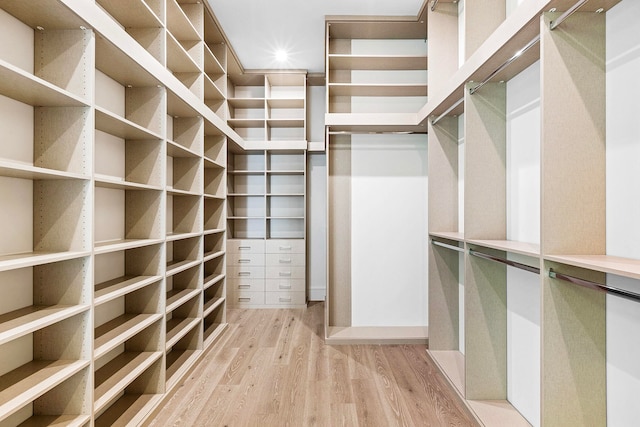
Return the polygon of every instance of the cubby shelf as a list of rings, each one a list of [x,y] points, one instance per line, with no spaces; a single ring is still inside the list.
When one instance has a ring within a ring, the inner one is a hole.
[[[67,179],[82,180],[89,180],[90,178],[84,175],[76,173],[57,170],[11,162],[9,161],[0,160],[0,176],[23,179],[36,180],[63,180]]]
[[[89,366],[91,361],[85,360],[57,360],[53,361],[37,360],[28,363],[0,377],[0,422],[7,417],[61,383]]]
[[[120,240],[97,242],[95,243],[94,254],[103,254],[111,252],[120,251],[130,249],[143,247],[152,245],[162,243],[162,239],[118,239]]]
[[[215,298],[208,301],[204,304],[203,316],[205,317],[211,314],[212,312],[223,304],[225,300],[224,298]]]
[[[102,7],[125,28],[160,28],[164,26],[161,20],[147,4],[144,0],[136,0],[132,1],[126,0],[98,0],[97,3]]]
[[[174,290],[167,292],[166,301],[166,312],[168,313],[174,311],[178,307],[184,304],[193,298],[202,291],[199,289],[174,289]]]
[[[162,314],[124,314],[100,326],[95,330],[94,351],[94,358],[99,358],[134,336],[154,323],[162,318]]]
[[[186,350],[182,351],[172,351],[167,356],[167,371],[166,375],[167,379],[167,389],[172,389],[177,383],[177,379],[182,377],[193,365],[202,352],[201,350]]]
[[[91,421],[91,415],[87,414],[85,415],[65,415],[55,416],[37,415],[33,416],[24,422],[20,424],[20,427],[41,427],[45,426],[56,427],[82,427]]]
[[[124,276],[104,282],[95,285],[94,296],[94,304],[99,305],[120,297],[154,283],[162,279],[162,276]]]
[[[204,283],[203,287],[205,290],[216,284],[221,282],[225,277],[225,274],[213,274],[209,275],[204,278]]]
[[[392,97],[421,96],[427,96],[427,86],[424,84],[413,84],[409,83],[403,84],[398,84],[354,83],[330,83],[328,86],[328,92],[330,96],[369,96]]]
[[[64,305],[54,305],[50,306],[30,306],[0,315],[0,345],[9,341],[31,333],[37,330],[48,326],[89,310],[89,306],[83,305],[70,306]]]
[[[70,252],[34,252],[0,256],[0,271],[12,270],[40,265],[81,258],[90,255],[90,252],[68,251]]]
[[[94,405],[95,411],[100,412],[112,401],[118,397],[122,391],[155,362],[161,358],[163,353],[158,351],[154,352],[123,352],[104,366],[99,369],[95,372],[95,386],[94,397],[95,401]]]
[[[197,326],[199,325],[201,319],[195,318],[173,318],[167,322],[166,345],[166,349],[170,349],[181,339]]]
[[[113,113],[101,107],[97,106],[95,108],[95,123],[96,129],[124,139],[134,140],[153,139],[160,140],[162,137],[146,128]]]
[[[110,427],[116,425],[125,425],[129,423],[134,425],[139,424],[144,420],[149,412],[162,401],[162,394],[147,393],[143,394],[125,393],[103,413],[96,417],[95,424],[98,427]]]

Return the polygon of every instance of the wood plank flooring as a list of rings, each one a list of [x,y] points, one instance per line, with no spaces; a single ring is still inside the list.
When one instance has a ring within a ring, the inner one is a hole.
[[[229,328],[162,408],[144,425],[151,426],[383,426],[472,426],[477,425],[436,367],[426,354],[424,345],[347,345],[331,346],[324,343],[323,321],[324,307],[322,303],[312,303],[306,310],[228,310]]]

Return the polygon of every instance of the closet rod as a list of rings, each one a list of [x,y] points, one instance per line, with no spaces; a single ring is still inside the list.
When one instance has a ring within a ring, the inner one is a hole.
[[[432,0],[431,5],[431,11],[434,12],[438,3],[438,0]]]
[[[431,242],[433,245],[441,247],[460,252],[465,253],[464,248],[444,243],[431,239]]]
[[[549,277],[565,281],[584,287],[616,295],[628,299],[638,302],[640,302],[640,294],[602,284],[595,282],[556,272],[551,269],[549,271]]]
[[[589,1],[587,0],[579,0],[579,1],[561,15],[555,20],[550,22],[550,30],[553,30],[558,26],[565,20],[575,12],[587,2]]]
[[[442,113],[434,119],[432,121],[432,125],[434,126],[444,117],[454,109],[460,105],[464,100],[464,96],[463,98],[461,98],[448,108]]]
[[[469,254],[478,257],[490,260],[508,265],[517,268],[537,274],[540,274],[540,268],[534,267],[528,265],[513,261],[479,252],[469,248]]]
[[[538,43],[540,39],[540,35],[537,35],[521,49],[494,71],[478,85],[474,87],[469,89],[469,93],[472,95],[499,73],[507,67],[513,62],[520,57],[533,46]]]

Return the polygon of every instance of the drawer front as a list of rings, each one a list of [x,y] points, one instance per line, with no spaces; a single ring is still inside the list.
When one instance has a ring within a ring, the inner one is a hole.
[[[254,292],[242,291],[235,293],[232,301],[235,306],[248,306],[265,305],[265,292]]]
[[[230,253],[255,254],[265,253],[265,244],[264,240],[242,239],[231,239],[227,241],[227,252]]]
[[[305,266],[267,266],[266,271],[266,277],[270,279],[305,279]]]
[[[266,266],[305,266],[305,255],[303,254],[291,253],[289,254],[283,253],[279,254],[266,254]]]
[[[265,254],[241,253],[229,253],[227,259],[228,265],[243,266],[265,266]]]
[[[234,293],[247,291],[256,292],[265,292],[265,279],[231,279],[227,282],[229,287]]]
[[[285,306],[296,305],[302,305],[306,303],[305,298],[305,292],[266,292],[266,305],[281,305]]]
[[[270,239],[266,241],[266,253],[305,253],[305,240],[303,239],[287,240],[275,239]]]
[[[305,279],[266,279],[266,292],[305,292]]]
[[[265,275],[265,268],[262,266],[229,266],[227,270],[229,279],[264,279]]]

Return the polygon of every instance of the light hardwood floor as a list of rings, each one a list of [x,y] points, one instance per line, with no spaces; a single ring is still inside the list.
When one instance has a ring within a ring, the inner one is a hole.
[[[473,426],[477,425],[427,355],[424,345],[349,345],[331,346],[323,342],[323,303],[313,303],[305,310],[252,310],[230,309],[228,313],[229,328],[210,352],[206,355],[155,417],[147,421],[146,426],[411,426]]]

